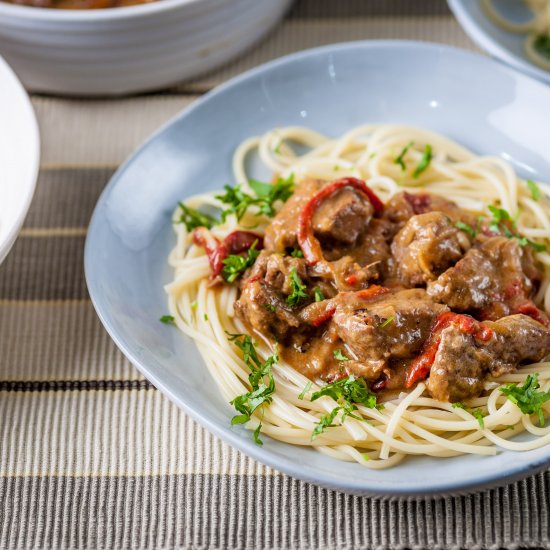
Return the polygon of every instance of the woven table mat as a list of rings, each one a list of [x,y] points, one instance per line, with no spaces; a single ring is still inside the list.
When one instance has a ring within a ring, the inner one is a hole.
[[[298,2],[284,23],[251,52],[223,69],[163,93],[122,100],[78,100],[32,97],[42,133],[42,162],[36,195],[20,237],[0,271],[0,548],[339,548],[514,548],[520,546],[550,548],[550,473],[543,473],[506,487],[461,497],[393,500],[349,496],[292,479],[252,460],[213,437],[163,397],[119,352],[98,321],[86,290],[82,264],[86,228],[97,199],[116,167],[147,135],[210,88],[245,69],[283,54],[324,43],[364,38],[410,38],[437,41],[475,49],[449,13],[443,0],[313,0]]]

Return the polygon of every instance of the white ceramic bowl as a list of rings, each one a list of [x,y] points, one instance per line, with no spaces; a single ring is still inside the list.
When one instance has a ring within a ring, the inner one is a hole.
[[[253,44],[278,22],[292,0],[160,0],[152,3],[126,7],[95,10],[60,10],[22,6],[0,2],[0,53],[11,64],[28,90],[49,93],[79,95],[118,95],[162,88],[205,72],[229,60]]]
[[[524,49],[525,34],[516,34],[503,29],[488,17],[481,5],[480,0],[447,0],[449,6],[463,29],[476,44],[491,55],[509,65],[529,75],[550,84],[550,72],[534,64],[527,56]],[[514,6],[514,1],[500,2],[499,9],[505,18],[513,21],[518,5]]]
[[[39,164],[39,137],[37,124],[31,104],[22,86],[8,65],[0,57],[0,263],[4,259],[14,242],[26,216],[34,192]]]

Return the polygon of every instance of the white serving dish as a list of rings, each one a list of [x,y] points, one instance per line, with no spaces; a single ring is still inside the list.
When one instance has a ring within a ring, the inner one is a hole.
[[[0,56],[0,263],[4,260],[15,240],[23,223],[33,196],[39,167],[40,147],[38,128],[31,104],[21,84],[5,61]]]
[[[152,3],[126,7],[95,10],[65,10],[30,7],[0,2],[0,53],[12,66],[26,87],[31,91],[85,96],[90,95],[120,95],[162,88],[196,76],[228,61],[256,42],[278,22],[290,4],[291,0],[160,0]]]

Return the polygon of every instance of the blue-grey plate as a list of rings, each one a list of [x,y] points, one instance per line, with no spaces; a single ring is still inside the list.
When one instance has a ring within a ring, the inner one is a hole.
[[[498,26],[484,11],[479,0],[447,0],[448,4],[462,27],[471,39],[481,48],[498,59],[530,76],[537,78],[550,84],[550,72],[539,67],[526,56],[523,45],[526,35],[509,32]],[[495,5],[503,16],[512,21],[521,22],[529,19],[528,10],[521,4],[521,0],[495,0]]]
[[[457,492],[492,485],[533,473],[550,464],[550,447],[524,453],[502,452],[494,457],[467,456],[448,459],[413,458],[387,471],[371,471],[357,464],[340,462],[312,450],[264,438],[264,446],[256,446],[244,427],[230,427],[232,408],[222,397],[191,340],[157,320],[167,309],[163,285],[172,278],[166,259],[175,242],[170,220],[176,201],[201,191],[218,189],[231,179],[231,160],[234,149],[244,139],[280,125],[305,125],[335,137],[359,123],[401,123],[425,127],[442,133],[481,153],[500,155],[512,162],[521,175],[550,182],[550,125],[550,89],[488,58],[443,46],[415,42],[377,41],[334,45],[295,54],[259,67],[214,90],[174,119],[141,147],[115,174],[100,199],[90,224],[85,253],[85,270],[90,293],[101,320],[123,353],[165,394],[210,431],[256,459],[290,475],[336,489],[365,494],[402,495]]]

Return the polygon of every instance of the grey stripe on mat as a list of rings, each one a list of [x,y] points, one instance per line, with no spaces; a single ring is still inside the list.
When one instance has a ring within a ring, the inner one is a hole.
[[[46,549],[91,548],[283,548],[483,548],[550,547],[549,516],[550,474],[546,473],[506,487],[468,496],[414,500],[387,500],[347,495],[324,489],[283,476],[190,475],[98,478],[94,477],[21,477],[0,479],[0,548],[37,548]]]
[[[393,16],[397,17],[443,15],[450,15],[450,11],[445,1],[439,0],[356,0],[298,0],[289,14],[289,18],[339,18],[365,16]]]

